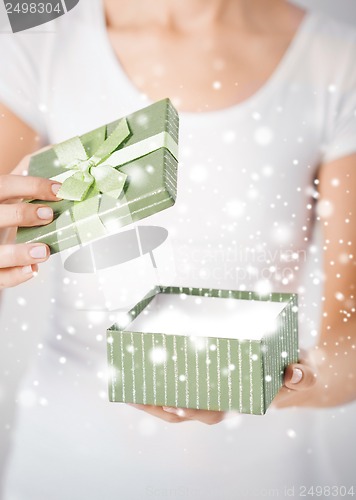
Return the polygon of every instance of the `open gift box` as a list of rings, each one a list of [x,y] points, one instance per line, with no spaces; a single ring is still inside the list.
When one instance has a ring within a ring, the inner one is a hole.
[[[264,414],[282,385],[285,366],[298,360],[298,311],[296,294],[274,293],[264,296],[252,292],[179,287],[166,287],[158,286],[107,330],[107,348],[109,368],[109,401],[225,411],[234,410],[244,413]]]
[[[58,196],[64,199],[56,202],[46,202],[54,211],[54,221],[46,226],[19,228],[16,242],[41,242],[49,245],[51,253],[62,251],[80,244],[88,243],[107,235],[115,233],[122,227],[174,205],[176,195],[178,144],[178,115],[168,98],[164,99],[121,119],[82,135],[58,144],[47,150],[32,156],[29,167],[29,175],[50,178],[62,183]],[[30,202],[38,204],[38,199]]]

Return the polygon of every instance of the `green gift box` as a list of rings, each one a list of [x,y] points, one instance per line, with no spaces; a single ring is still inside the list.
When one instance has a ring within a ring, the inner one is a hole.
[[[264,414],[281,387],[286,366],[298,360],[298,311],[296,294],[274,293],[264,296],[253,292],[210,289],[158,286],[141,301],[107,330],[107,349],[109,369],[109,401],[226,411],[233,410],[243,413]]]
[[[62,185],[58,195],[63,200],[55,202],[45,202],[54,210],[54,221],[46,226],[25,228],[19,228],[16,242],[42,242],[48,244],[52,254],[80,244],[86,243],[115,232],[124,226],[172,206],[176,197],[177,162],[178,154],[178,114],[169,99],[164,99],[130,115],[80,136],[70,139],[31,157],[28,175],[50,178],[60,181]],[[38,204],[38,199],[30,202]]]

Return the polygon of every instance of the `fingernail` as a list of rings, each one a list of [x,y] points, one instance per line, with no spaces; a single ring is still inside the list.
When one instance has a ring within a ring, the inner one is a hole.
[[[163,406],[162,409],[167,412],[170,413],[174,414],[180,417],[184,417],[185,415],[185,411],[181,408],[169,407]]]
[[[61,188],[61,184],[52,184],[51,188],[53,193],[53,194],[57,196],[57,194],[60,188]]]
[[[29,252],[30,256],[33,258],[41,259],[46,257],[47,255],[47,247],[43,245],[39,245],[39,246],[32,247]]]
[[[300,382],[303,376],[303,374],[302,370],[298,368],[294,368],[292,377],[290,381],[292,384],[296,384]]]
[[[42,207],[37,210],[37,214],[39,218],[44,220],[48,220],[53,218],[53,211],[51,208],[47,207]]]
[[[31,265],[27,265],[27,266],[22,267],[22,272],[26,274],[30,274],[30,273],[32,274],[33,272],[32,267]]]

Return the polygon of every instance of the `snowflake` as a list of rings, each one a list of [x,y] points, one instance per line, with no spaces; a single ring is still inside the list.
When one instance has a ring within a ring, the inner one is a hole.
[[[228,201],[223,209],[224,211],[228,216],[233,218],[240,217],[244,214],[246,205],[245,203],[239,200],[234,199],[229,201]]]
[[[269,165],[264,165],[262,169],[262,173],[265,177],[269,177],[273,175],[274,171],[273,167]]]
[[[329,200],[321,200],[317,203],[316,210],[317,215],[323,218],[328,218],[332,215],[334,210],[333,205]]]
[[[17,299],[17,303],[21,306],[25,306],[27,303],[26,299],[22,297],[18,297]]]
[[[235,141],[236,137],[236,135],[235,131],[231,130],[228,130],[224,132],[222,136],[222,139],[224,143],[229,144]]]
[[[296,436],[296,434],[295,430],[291,429],[288,429],[286,432],[287,436],[292,439],[294,439]]]
[[[151,360],[154,364],[162,364],[166,361],[167,357],[167,351],[162,347],[155,347],[150,350],[150,352],[149,356]]]
[[[199,183],[204,182],[207,178],[208,176],[206,168],[202,165],[196,164],[198,165],[193,165],[190,171],[190,179],[195,182]]]
[[[268,127],[264,126],[262,127],[258,127],[255,132],[254,137],[255,142],[260,145],[263,146],[269,145],[272,141],[274,136],[273,131]]]
[[[331,181],[331,185],[334,187],[338,187],[340,184],[340,180],[337,178],[333,178]]]

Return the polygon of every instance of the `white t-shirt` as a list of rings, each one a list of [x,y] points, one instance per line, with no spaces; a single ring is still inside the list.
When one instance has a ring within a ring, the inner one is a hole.
[[[48,284],[48,300],[53,300],[52,316],[44,335],[41,357],[35,360],[22,388],[34,394],[34,404],[19,411],[17,429],[7,475],[5,500],[62,500],[66,498],[97,500],[159,498],[260,498],[268,488],[277,488],[281,497],[285,496],[282,488],[314,483],[340,484],[352,481],[351,470],[339,464],[344,436],[338,428],[333,430],[338,442],[326,443],[330,415],[328,411],[295,410],[271,411],[264,417],[238,416],[212,428],[196,423],[171,426],[128,407],[107,403],[105,376],[105,331],[111,320],[104,308],[107,297],[98,293],[97,277],[64,272],[60,255],[50,258],[54,281]],[[169,255],[174,267],[161,272],[173,284],[255,290],[296,291],[300,293],[301,342],[310,344],[320,310],[317,306],[306,315],[306,288],[313,288],[320,278],[320,263],[314,263],[314,248],[309,248],[313,231],[316,171],[319,164],[356,152],[356,32],[321,15],[309,12],[302,23],[288,51],[266,84],[248,100],[223,110],[201,113],[181,113],[178,195],[176,205],[139,223],[167,228],[169,235],[162,254],[157,250],[159,265]],[[4,35],[0,37],[0,100],[37,131],[44,142],[54,143],[85,132],[151,103],[129,80],[109,44],[99,0],[84,1],[66,15],[52,23],[53,32]],[[112,279],[128,292],[128,303],[146,291],[139,280],[131,286],[121,279],[141,267],[155,280],[148,255],[112,271]],[[312,273],[304,273],[308,258],[312,263]]]

